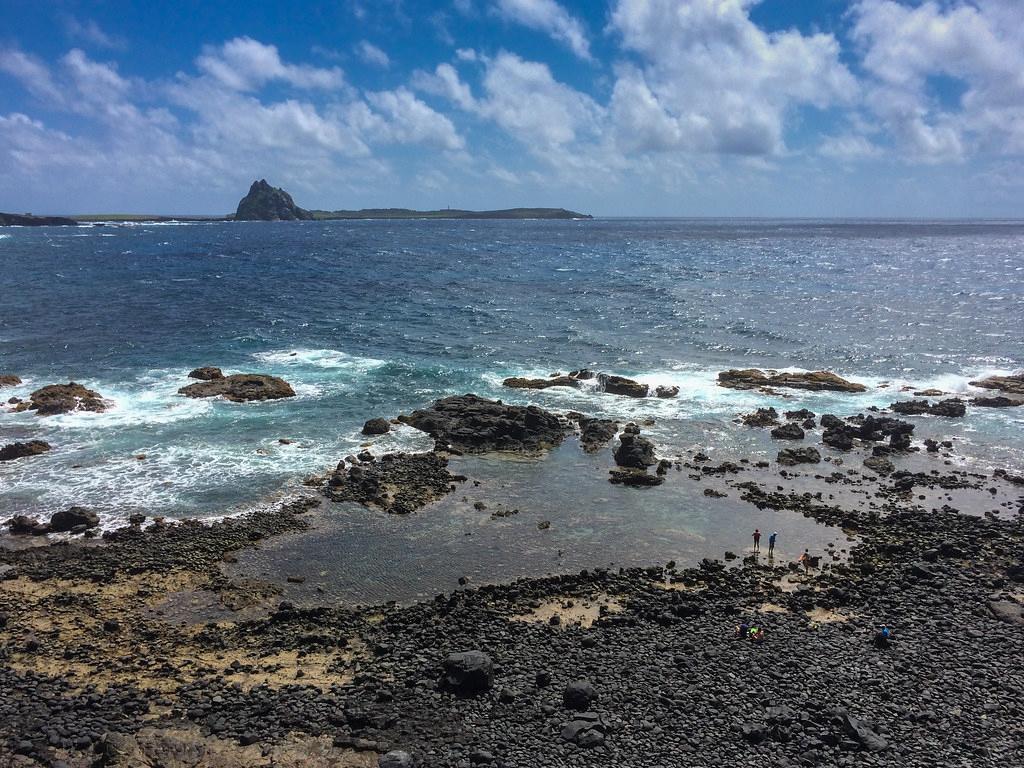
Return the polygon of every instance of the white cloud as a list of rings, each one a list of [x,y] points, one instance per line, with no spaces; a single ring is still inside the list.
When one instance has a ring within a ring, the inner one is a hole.
[[[364,62],[371,65],[387,69],[390,65],[390,59],[386,52],[377,46],[366,40],[362,40],[356,47],[357,53]]]
[[[367,100],[378,112],[379,125],[376,134],[377,140],[404,143],[424,144],[445,150],[456,151],[464,148],[464,142],[451,121],[420,100],[408,89],[400,88],[393,91],[386,91],[367,94]]]
[[[860,0],[854,8],[852,36],[863,52],[863,66],[871,77],[866,106],[879,117],[906,158],[926,162],[960,161],[973,151],[1015,154],[1024,152],[1024,26],[1021,22],[1021,6],[1017,0],[962,0],[940,4],[931,0],[914,7],[887,0]],[[954,105],[935,88],[934,78],[946,78],[945,89],[962,88],[962,94]]]
[[[282,61],[276,46],[265,44],[247,37],[231,39],[218,48],[208,47],[196,61],[198,68],[224,85],[237,91],[253,91],[271,81],[283,81],[297,88],[310,89],[340,89],[344,84],[343,73],[338,67],[320,68],[307,65],[288,64]]]
[[[546,33],[566,45],[579,57],[585,60],[591,60],[589,41],[582,23],[570,14],[554,0],[498,0],[496,10],[505,19]]]
[[[819,148],[819,152],[823,155],[843,160],[852,160],[881,157],[883,150],[864,135],[848,133],[826,137]]]
[[[60,90],[56,87],[48,67],[38,59],[15,49],[0,49],[0,72],[4,72],[18,80],[35,98],[56,104],[63,102],[63,96]]]
[[[830,34],[804,35],[795,30],[766,33],[750,19],[749,10],[756,0],[619,0],[612,13],[610,28],[621,36],[623,46],[639,58],[640,66],[622,66],[613,91],[612,106],[619,141],[626,150],[703,152],[748,155],[779,154],[785,150],[785,120],[794,108],[805,105],[823,108],[851,101],[857,93],[856,80],[839,59],[839,42]]]
[[[70,15],[62,17],[62,24],[67,35],[71,38],[97,47],[111,49],[121,49],[125,48],[125,42],[122,38],[107,33],[93,20],[82,21]]]

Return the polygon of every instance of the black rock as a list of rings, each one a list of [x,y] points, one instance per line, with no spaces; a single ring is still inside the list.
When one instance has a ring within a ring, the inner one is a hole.
[[[300,208],[296,205],[290,195],[281,188],[273,188],[266,180],[262,179],[253,182],[247,195],[240,200],[234,217],[236,221],[250,221],[311,220],[315,217],[310,212]]]
[[[49,451],[51,447],[47,442],[38,440],[23,442],[17,442],[0,447],[0,461],[11,461],[16,459],[39,455]]]
[[[489,655],[477,650],[449,654],[444,661],[443,682],[445,688],[460,695],[469,696],[474,695],[487,691],[493,685],[493,663]]]
[[[797,424],[789,422],[771,430],[771,438],[778,439],[801,440],[806,436],[804,430]]]
[[[366,421],[361,429],[363,435],[382,435],[390,432],[391,426],[388,420],[383,418],[374,418]]]
[[[596,700],[597,694],[592,684],[586,680],[579,680],[568,683],[563,693],[563,703],[566,708],[581,711],[585,711],[589,709],[592,702]]]
[[[657,463],[654,451],[654,445],[647,439],[638,435],[624,432],[620,437],[620,442],[614,453],[615,462],[618,466],[637,469],[644,469]]]
[[[53,532],[67,532],[79,526],[84,526],[89,529],[99,525],[98,515],[92,511],[79,506],[75,506],[54,514],[50,521],[50,527]]]
[[[821,460],[821,456],[818,450],[814,448],[808,447],[806,448],[790,448],[781,450],[778,454],[776,459],[778,463],[789,466],[804,463],[819,463]]]

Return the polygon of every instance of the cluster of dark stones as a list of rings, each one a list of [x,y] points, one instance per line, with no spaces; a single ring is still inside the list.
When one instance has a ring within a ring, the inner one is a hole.
[[[972,398],[972,404],[976,406],[1000,408],[1024,406],[1024,372],[1008,376],[994,376],[984,379],[970,382],[971,385],[982,388],[1001,392],[1002,394],[990,396],[980,396]]]
[[[323,486],[323,493],[333,501],[355,502],[393,514],[408,514],[454,490],[456,481],[464,481],[466,477],[453,475],[447,470],[448,458],[435,452],[417,454],[401,453],[386,454],[376,459],[370,452],[365,452],[340,463]]]
[[[926,399],[919,399],[895,402],[890,405],[890,410],[901,415],[928,415],[958,418],[966,415],[966,405],[964,401],[958,398],[950,398],[933,404]]]
[[[636,487],[651,487],[664,483],[664,475],[670,463],[666,461],[659,462],[655,454],[654,444],[648,439],[640,435],[640,429],[635,423],[629,423],[623,430],[613,455],[617,468],[609,471],[609,480],[612,484]],[[657,465],[659,470],[654,474],[649,474],[648,468]]]

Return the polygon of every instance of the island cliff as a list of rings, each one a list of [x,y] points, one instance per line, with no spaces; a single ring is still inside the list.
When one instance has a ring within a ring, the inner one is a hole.
[[[250,221],[309,220],[313,218],[312,214],[296,205],[290,195],[281,188],[273,188],[264,178],[253,182],[247,195],[239,202],[234,219],[240,221]]]

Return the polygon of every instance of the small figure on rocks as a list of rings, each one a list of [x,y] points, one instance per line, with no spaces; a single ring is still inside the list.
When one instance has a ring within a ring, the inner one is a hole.
[[[743,621],[736,629],[736,637],[742,639],[747,638],[750,627],[746,621]]]
[[[773,558],[774,550],[778,532],[774,530],[770,535],[768,541],[768,554],[769,558]]]
[[[812,565],[812,558],[809,553],[809,549],[805,549],[804,553],[800,557],[798,563],[804,567],[806,573],[809,573]]]
[[[763,628],[759,627],[751,627],[749,631],[749,639],[753,642],[759,644],[763,643],[765,635]]]
[[[873,643],[876,648],[883,649],[888,648],[890,645],[891,632],[887,625],[882,624],[874,637]]]
[[[759,545],[761,534],[759,529],[755,529],[752,535],[753,541],[753,552],[759,552]]]

